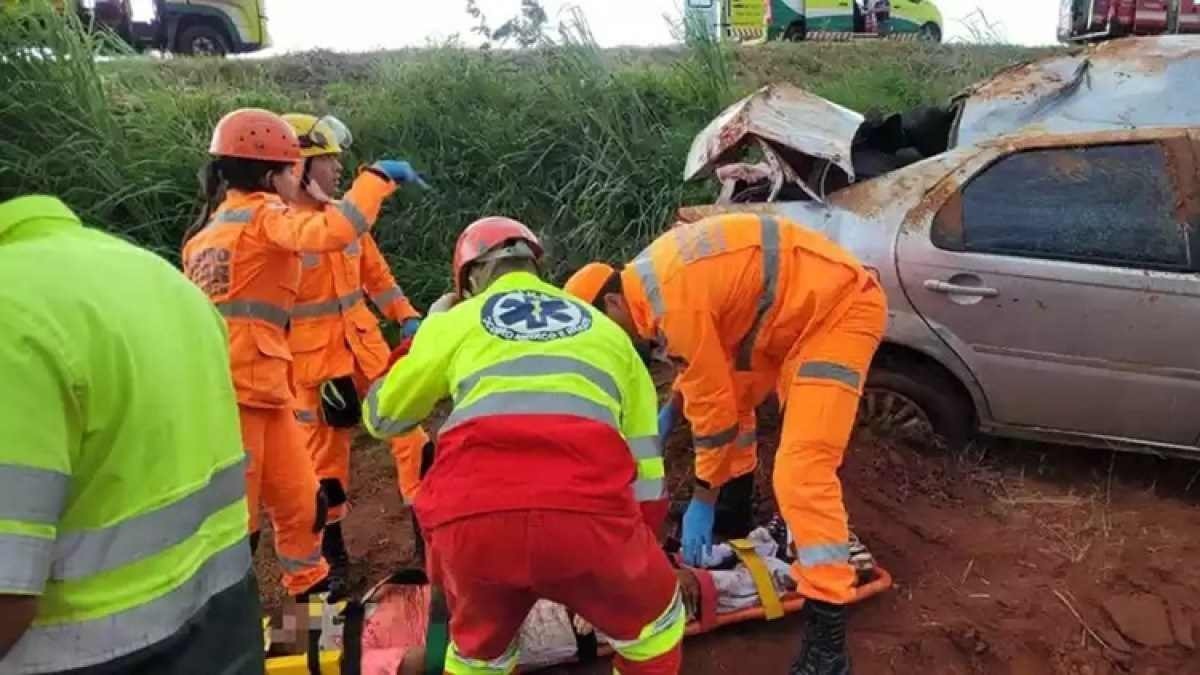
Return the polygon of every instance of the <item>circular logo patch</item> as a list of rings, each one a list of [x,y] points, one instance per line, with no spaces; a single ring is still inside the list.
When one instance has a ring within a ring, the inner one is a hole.
[[[536,291],[517,290],[499,294],[490,298],[483,307],[481,319],[483,327],[491,334],[506,340],[543,342],[570,337],[588,330],[592,324],[590,313],[580,304],[572,300],[553,296]]]

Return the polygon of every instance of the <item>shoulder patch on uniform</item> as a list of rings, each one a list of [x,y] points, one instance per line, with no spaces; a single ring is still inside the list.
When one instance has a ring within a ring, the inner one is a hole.
[[[486,301],[481,312],[481,323],[488,332],[505,340],[543,342],[566,338],[579,334],[591,328],[593,322],[590,314],[583,305],[573,300],[530,290],[515,290],[497,294]]]

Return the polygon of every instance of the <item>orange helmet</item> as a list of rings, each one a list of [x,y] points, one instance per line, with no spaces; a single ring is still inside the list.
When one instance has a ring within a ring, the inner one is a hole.
[[[615,268],[605,263],[599,262],[592,262],[577,270],[567,281],[563,286],[563,290],[590,304],[595,304],[599,296],[616,272]]]
[[[521,241],[527,246],[535,261],[540,260],[543,254],[543,248],[539,240],[529,228],[518,221],[505,217],[494,216],[480,219],[467,226],[460,235],[455,246],[452,268],[456,293],[461,296],[464,288],[467,268],[490,253],[499,252],[505,245]],[[511,254],[503,257],[515,257],[523,253],[515,251]]]
[[[290,125],[279,116],[267,110],[248,108],[233,111],[224,116],[215,127],[209,150],[210,154],[218,156],[287,163],[298,162],[301,158],[300,144],[297,135]]]

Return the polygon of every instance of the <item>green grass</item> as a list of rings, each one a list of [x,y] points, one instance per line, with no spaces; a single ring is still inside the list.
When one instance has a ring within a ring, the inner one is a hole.
[[[120,234],[176,260],[181,234],[198,208],[196,172],[205,160],[209,131],[223,113],[240,106],[335,114],[352,126],[356,140],[348,166],[383,157],[407,158],[432,177],[434,192],[404,191],[387,205],[376,234],[403,284],[422,304],[446,289],[451,248],[459,230],[475,217],[498,212],[523,219],[544,236],[556,276],[593,257],[621,258],[632,254],[663,228],[679,205],[711,199],[711,185],[682,185],[680,178],[690,140],[724,106],[763,83],[787,80],[860,111],[888,112],[940,101],[1003,66],[1037,54],[1020,48],[927,46],[916,44],[779,44],[733,49],[708,43],[646,50],[599,50],[578,20],[551,47],[521,53],[444,48],[348,55],[320,52],[263,60],[156,60],[128,57],[96,63],[89,55],[109,46],[58,21],[4,22],[0,33],[0,200],[31,191],[59,195],[94,225]],[[28,44],[48,44],[48,52],[30,52]]]

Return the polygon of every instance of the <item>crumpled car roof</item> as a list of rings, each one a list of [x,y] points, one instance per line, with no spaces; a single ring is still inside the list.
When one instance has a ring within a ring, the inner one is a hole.
[[[955,99],[960,109],[949,146],[971,145],[1021,131],[1065,133],[1162,126],[1194,126],[1200,116],[1200,36],[1174,35],[1114,40],[1070,54],[1054,56],[1010,68],[971,88]]]

